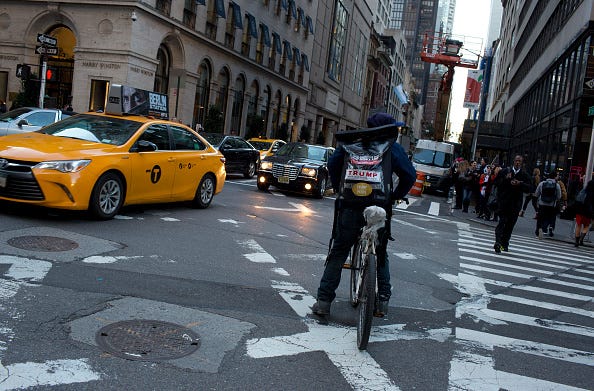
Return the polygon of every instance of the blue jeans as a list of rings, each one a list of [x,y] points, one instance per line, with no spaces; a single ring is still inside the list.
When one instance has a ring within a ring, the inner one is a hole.
[[[337,217],[335,237],[331,248],[320,284],[317,295],[318,300],[332,302],[336,296],[335,292],[340,283],[343,265],[347,258],[352,247],[356,242],[361,228],[365,225],[362,209],[349,209],[340,210]],[[389,266],[388,258],[386,249],[388,237],[384,230],[380,230],[380,248],[377,249],[378,261],[377,273],[378,283],[378,294],[381,300],[389,300],[391,293]],[[389,220],[386,224],[390,224]]]

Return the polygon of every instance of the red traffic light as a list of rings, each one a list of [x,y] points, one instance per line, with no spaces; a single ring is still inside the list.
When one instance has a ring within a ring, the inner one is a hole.
[[[49,81],[55,81],[57,77],[57,70],[53,68],[47,68],[46,73],[46,80]]]

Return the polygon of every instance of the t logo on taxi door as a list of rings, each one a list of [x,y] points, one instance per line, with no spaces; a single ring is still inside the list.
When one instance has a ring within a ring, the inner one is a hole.
[[[155,165],[152,169],[151,172],[151,181],[154,185],[155,184],[160,180],[161,173],[161,169],[159,165]]]

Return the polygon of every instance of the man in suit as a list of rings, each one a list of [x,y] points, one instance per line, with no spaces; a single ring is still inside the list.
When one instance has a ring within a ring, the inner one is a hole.
[[[530,192],[531,188],[531,179],[527,172],[522,168],[523,162],[522,156],[518,155],[514,159],[513,166],[502,170],[496,177],[494,185],[497,186],[497,212],[499,217],[499,221],[495,231],[495,240],[494,249],[496,253],[509,250],[509,242],[520,211],[522,208],[524,193]]]

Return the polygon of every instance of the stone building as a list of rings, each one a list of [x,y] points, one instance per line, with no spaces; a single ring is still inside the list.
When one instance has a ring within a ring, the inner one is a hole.
[[[193,127],[218,117],[223,127],[213,130],[249,136],[259,128],[266,136],[296,139],[305,119],[315,28],[318,0],[200,0],[192,1],[146,0],[122,2],[110,1],[21,1],[3,0],[0,7],[0,98],[6,100],[9,106],[17,97],[22,83],[16,74],[17,66],[28,65],[31,71],[30,83],[39,86],[43,60],[38,35],[43,34],[57,39],[57,53],[46,58],[50,70],[45,88],[44,105],[60,107],[71,103],[75,111],[99,110],[104,107],[107,89],[112,82],[168,94],[170,115]]]

